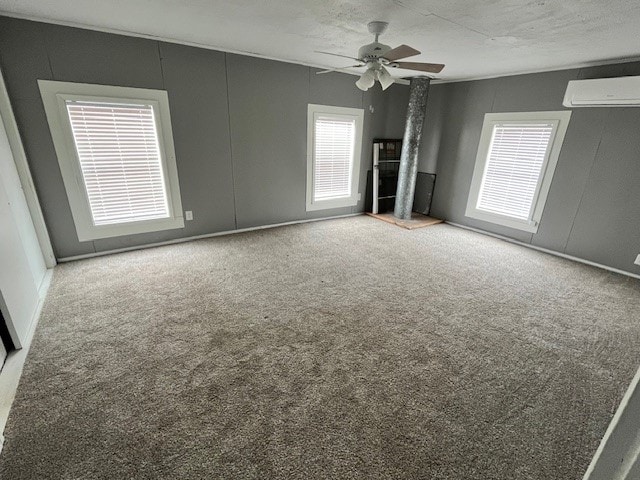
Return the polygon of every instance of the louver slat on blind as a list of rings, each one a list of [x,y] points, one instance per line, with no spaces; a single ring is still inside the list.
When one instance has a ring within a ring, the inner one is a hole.
[[[547,157],[554,126],[546,123],[520,124],[495,124],[488,154],[485,173],[481,185],[477,208],[483,210],[523,220],[530,220],[533,202],[542,172],[542,168]]]
[[[88,198],[94,225],[105,225],[170,217],[153,107],[149,105],[112,104],[74,101],[67,101],[67,109],[72,129],[76,149]]]
[[[313,181],[313,201],[347,197],[351,195],[351,176],[353,161],[355,134],[355,121],[320,117],[315,120],[315,143]]]

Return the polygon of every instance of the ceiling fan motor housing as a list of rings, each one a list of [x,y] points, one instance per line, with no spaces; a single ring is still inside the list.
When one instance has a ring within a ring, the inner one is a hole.
[[[365,92],[374,85],[377,79],[384,90],[395,82],[386,67],[402,68],[430,73],[438,73],[444,68],[444,64],[438,64],[415,62],[397,62],[399,60],[421,54],[416,49],[404,44],[394,48],[379,42],[379,36],[387,30],[388,23],[383,21],[373,21],[368,24],[368,31],[375,35],[375,41],[359,48],[358,58],[326,52],[318,52],[358,60],[361,64],[348,68],[359,67],[367,67],[365,71],[355,85]],[[318,73],[326,73],[334,70],[326,70]]]
[[[384,56],[387,52],[391,50],[391,46],[376,42],[371,43],[361,47],[358,52],[358,58],[367,63],[375,61]]]

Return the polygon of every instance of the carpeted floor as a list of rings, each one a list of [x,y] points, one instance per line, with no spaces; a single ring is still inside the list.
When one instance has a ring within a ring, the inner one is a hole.
[[[6,443],[0,458],[0,479],[325,479],[580,479],[640,361],[640,282],[443,224],[411,232],[365,216],[253,232],[77,262],[58,266],[5,433]]]

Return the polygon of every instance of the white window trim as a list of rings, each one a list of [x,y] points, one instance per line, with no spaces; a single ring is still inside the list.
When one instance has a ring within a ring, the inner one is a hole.
[[[537,232],[566,132],[571,115],[571,111],[547,111],[539,112],[486,113],[478,148],[474,171],[465,214],[468,217],[532,233]],[[534,196],[531,216],[530,220],[522,220],[503,215],[492,213],[476,208],[484,175],[486,170],[489,150],[494,126],[501,123],[528,123],[532,121],[553,123],[555,127],[550,140],[551,147],[541,170],[541,180]]]
[[[87,241],[118,236],[159,231],[184,227],[181,201],[167,91],[157,90],[42,80],[38,80],[39,87],[67,194],[79,241]],[[158,140],[168,201],[169,217],[165,218],[96,226],[93,221],[82,173],[77,155],[65,101],[72,100],[102,101],[119,103],[124,100],[152,105],[158,128]]]
[[[313,104],[308,104],[307,135],[307,175],[306,198],[306,210],[311,211],[352,206],[356,205],[360,197],[358,190],[362,146],[364,111],[363,109],[330,106]],[[351,195],[347,197],[342,198],[314,201],[313,197],[314,173],[315,122],[318,115],[335,115],[336,117],[349,118],[355,120],[355,132],[351,186]]]

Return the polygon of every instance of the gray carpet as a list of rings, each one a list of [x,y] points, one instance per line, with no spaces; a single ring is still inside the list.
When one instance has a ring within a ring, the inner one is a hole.
[[[58,266],[5,433],[6,443],[0,459],[0,479],[265,479],[350,478],[373,479],[580,479],[640,361],[640,282],[443,224],[410,232],[365,216],[254,232],[76,262]]]

